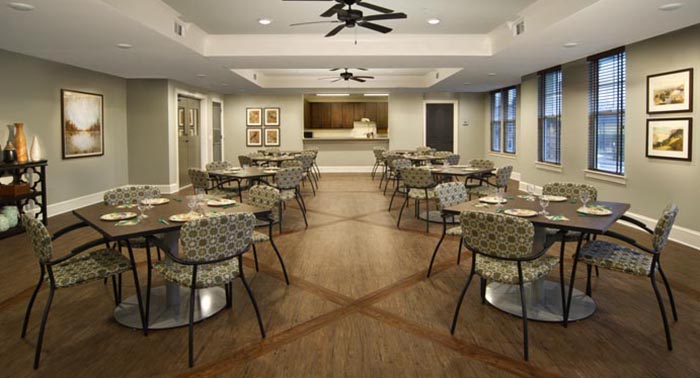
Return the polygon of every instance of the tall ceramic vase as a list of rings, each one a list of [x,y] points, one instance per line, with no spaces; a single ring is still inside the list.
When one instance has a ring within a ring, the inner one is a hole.
[[[30,155],[30,160],[34,162],[42,160],[42,150],[38,140],[37,136],[33,136],[32,142],[29,155]]]
[[[23,128],[25,124],[21,123],[15,123],[15,141],[14,145],[17,152],[17,163],[26,163],[28,160],[28,154],[27,150],[26,139]]]

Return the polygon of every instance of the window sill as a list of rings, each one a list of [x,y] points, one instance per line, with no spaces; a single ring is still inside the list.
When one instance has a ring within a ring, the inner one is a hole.
[[[540,169],[553,172],[562,173],[564,168],[560,165],[553,164],[536,161],[534,166],[538,169]]]
[[[608,182],[620,185],[626,185],[626,176],[622,176],[613,174],[606,173],[590,170],[584,170],[584,176],[591,179]]]
[[[488,153],[490,154],[488,155],[501,158],[503,158],[515,160],[517,159],[517,154],[513,154],[494,152],[492,151]]]

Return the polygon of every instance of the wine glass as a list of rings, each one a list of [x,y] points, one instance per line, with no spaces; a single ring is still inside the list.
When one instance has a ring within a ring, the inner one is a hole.
[[[187,203],[187,205],[190,210],[190,213],[194,213],[196,211],[194,210],[197,206],[197,196],[195,195],[189,195],[186,197]]]
[[[499,209],[503,208],[504,188],[497,188],[496,192],[497,204],[497,208]]]
[[[579,194],[581,202],[583,203],[583,208],[586,208],[588,203],[590,200],[590,192],[587,190],[581,190]]]
[[[145,214],[145,210],[149,207],[145,199],[141,199],[137,201],[137,209],[139,210],[140,214],[138,218],[139,221],[148,218],[148,215]]]
[[[539,201],[540,206],[542,207],[542,212],[541,210],[540,214],[545,216],[550,214],[546,210],[550,202],[548,197],[544,196],[540,196]]]
[[[528,201],[535,201],[535,185],[533,184],[527,184],[526,188],[528,195]]]

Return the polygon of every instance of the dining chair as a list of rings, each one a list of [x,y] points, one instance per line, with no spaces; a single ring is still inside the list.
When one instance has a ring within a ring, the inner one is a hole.
[[[400,159],[404,159],[404,157],[400,155],[396,154],[388,154],[384,153],[385,161],[385,171],[380,179],[379,188],[381,189],[383,181],[385,185],[384,188],[384,194],[386,194],[387,187],[390,180],[395,182],[396,178],[398,172],[394,166],[394,161]]]
[[[379,169],[384,167],[386,160],[384,156],[384,151],[385,153],[386,149],[382,147],[374,147],[373,149],[374,159],[375,157],[375,162],[373,166],[371,175],[372,179],[374,179],[376,174]]]
[[[607,231],[603,235],[623,242],[633,248],[612,241],[596,240],[589,241],[581,247],[574,262],[567,301],[567,310],[571,305],[571,296],[577,265],[580,262],[587,265],[587,275],[586,294],[591,296],[591,270],[593,266],[637,276],[649,278],[658,303],[665,332],[668,351],[673,350],[672,340],[666,312],[663,299],[656,284],[656,272],[659,272],[665,285],[671,307],[674,320],[679,320],[671,288],[661,266],[660,259],[661,254],[667,244],[669,235],[679,211],[677,205],[670,203],[663,211],[653,231],[643,223],[627,216],[620,219],[640,228],[651,236],[651,248],[642,245],[632,238],[613,231]],[[566,326],[568,320],[568,310],[564,322]]]
[[[400,174],[408,193],[403,202],[401,208],[397,222],[397,228],[400,228],[400,223],[403,211],[409,199],[415,200],[416,217],[420,215],[420,200],[425,201],[426,213],[429,209],[429,200],[435,198],[434,188],[436,184],[432,174],[428,169],[421,167],[407,167],[400,170]],[[426,232],[429,232],[430,220],[428,215],[426,214]]]
[[[313,162],[313,168],[316,173],[318,181],[321,177],[321,172],[317,162],[317,159],[319,151],[318,148],[305,148],[303,152],[306,153],[310,153],[312,154],[314,159]]]
[[[238,157],[239,165],[243,168],[255,166],[255,165],[250,157],[246,155],[239,155]]]
[[[230,183],[235,183],[236,185],[235,191],[238,192],[239,200],[243,202],[242,193],[249,185],[245,184],[242,179],[235,177],[214,176],[213,179],[217,189],[225,191],[231,191],[234,189],[224,186]],[[234,165],[227,161],[214,161],[206,164],[205,168],[207,172],[216,171],[224,171],[230,169]]]
[[[256,219],[252,213],[232,213],[192,220],[184,224],[180,231],[180,242],[181,248],[177,257],[160,239],[154,239],[154,243],[160,243],[169,258],[164,261],[154,264],[153,269],[167,281],[188,288],[190,293],[189,308],[188,340],[189,350],[188,358],[189,368],[194,366],[194,315],[196,290],[200,289],[223,286],[226,291],[226,304],[229,309],[232,305],[233,288],[232,281],[240,278],[253,305],[262,337],[265,338],[265,331],[258,307],[252,292],[245,278],[241,255],[251,247]],[[148,280],[147,303],[150,298],[151,279]],[[146,321],[149,317],[150,309],[146,308]]]
[[[508,215],[475,211],[467,211],[460,214],[460,220],[464,245],[472,252],[472,263],[470,273],[460,294],[455,311],[450,333],[454,334],[461,306],[470,283],[475,274],[481,277],[481,294],[482,304],[485,300],[485,286],[488,281],[519,286],[522,312],[523,330],[524,360],[529,360],[529,348],[527,310],[524,284],[535,281],[547,275],[558,263],[559,259],[553,256],[546,255],[547,246],[540,251],[533,251],[534,233],[534,226],[528,220]],[[562,314],[566,313],[562,307]]]
[[[143,333],[147,333],[146,323],[143,314],[143,309],[137,271],[134,262],[133,251],[129,247],[129,259],[123,256],[119,251],[109,247],[106,239],[100,239],[89,242],[71,250],[67,255],[53,259],[54,250],[53,241],[74,230],[87,226],[86,222],[69,226],[55,233],[52,238],[42,222],[33,217],[23,216],[22,222],[32,246],[33,252],[39,263],[40,273],[38,282],[30,298],[22,325],[21,338],[25,337],[30,316],[37,294],[45,280],[49,285],[49,293],[42,316],[35,350],[34,369],[38,368],[41,354],[45,329],[55,290],[73,287],[95,281],[106,279],[111,277],[113,282],[115,302],[118,306],[121,297],[116,290],[115,277],[130,270],[133,274],[134,282],[142,325]],[[105,247],[87,252],[103,244]]]
[[[512,166],[502,166],[497,169],[494,175],[495,178],[494,183],[487,179],[482,181],[481,185],[468,188],[469,197],[472,198],[472,196],[481,197],[495,195],[497,190],[502,189],[506,192],[513,168]]]
[[[308,179],[314,195],[315,197],[316,191],[317,186],[318,188],[318,183],[316,180],[315,174],[312,169],[313,167],[314,159],[313,155],[308,154],[304,153],[295,157],[295,161],[296,160],[302,163],[302,167],[304,171],[304,181]]]
[[[391,198],[389,207],[388,211],[391,211],[396,194],[401,193],[407,195],[408,193],[401,179],[401,170],[408,167],[413,166],[410,160],[402,158],[398,159],[392,159],[391,161],[392,169],[394,173],[392,173],[394,184],[394,191]]]
[[[229,198],[233,196],[238,196],[241,194],[234,188],[219,187],[216,181],[212,179],[207,171],[196,168],[188,168],[188,174],[194,191],[201,190],[207,194]]]
[[[270,210],[270,215],[263,217],[257,217],[256,227],[268,227],[267,234],[262,232],[254,231],[253,236],[253,252],[256,272],[259,270],[256,245],[269,241],[273,249],[276,254],[281,266],[287,285],[289,285],[289,280],[285,265],[281,255],[277,247],[272,238],[272,228],[274,223],[278,222],[278,216],[275,211],[280,201],[280,191],[277,189],[268,185],[255,185],[249,189],[248,196],[248,203],[252,205],[263,209]]]
[[[458,165],[460,160],[460,155],[456,154],[451,154],[446,157],[446,161],[447,161],[449,165]]]
[[[454,153],[451,151],[437,151],[432,155],[435,156],[437,158],[442,159],[446,158]]]
[[[430,147],[424,146],[420,146],[416,148],[416,151],[420,153],[427,153],[431,151],[433,149]]]
[[[483,184],[485,180],[489,178],[494,175],[491,173],[487,173],[472,177],[468,177],[465,181],[465,185],[468,189],[470,188],[477,187]],[[469,166],[474,168],[481,169],[494,169],[495,165],[493,161],[485,159],[471,159],[468,163]]]
[[[446,208],[463,203],[468,201],[468,197],[467,190],[461,182],[449,182],[436,185],[434,190],[437,201],[437,207],[441,212],[443,224],[443,233],[432,255],[429,266],[427,277],[430,277],[435,258],[444,239],[445,235],[452,236],[458,236],[460,239],[458,250],[457,264],[459,265],[461,260],[461,252],[463,243],[462,236],[462,230],[461,226],[447,228],[447,217],[442,212]]]
[[[278,171],[275,176],[275,186],[280,192],[280,201],[278,206],[279,210],[279,231],[282,232],[282,207],[285,202],[289,200],[295,199],[303,216],[306,228],[308,228],[308,224],[306,216],[306,211],[305,204],[300,192],[300,186],[303,179],[304,168],[296,167],[292,167],[290,168],[283,168]]]

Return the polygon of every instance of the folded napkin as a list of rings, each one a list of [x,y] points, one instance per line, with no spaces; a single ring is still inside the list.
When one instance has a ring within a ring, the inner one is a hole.
[[[569,219],[563,215],[548,215],[546,216],[545,216],[548,220],[555,221],[569,221]]]
[[[123,220],[115,223],[115,226],[131,226],[136,225],[140,223],[140,220],[137,218],[133,218],[135,219]]]

